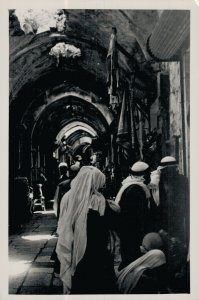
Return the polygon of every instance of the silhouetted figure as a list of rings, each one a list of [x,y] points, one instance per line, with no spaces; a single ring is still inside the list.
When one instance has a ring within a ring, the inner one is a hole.
[[[138,162],[133,165],[131,169],[131,174],[123,182],[123,184],[116,197],[116,203],[118,203],[121,208],[121,226],[120,230],[121,248],[121,252],[122,262],[120,268],[122,268],[126,266],[134,260],[138,258],[140,254],[140,245],[142,240],[144,236],[149,230],[148,224],[149,224],[150,196],[150,192],[145,183],[148,183],[149,177],[149,167],[146,163],[142,162]]]
[[[118,287],[120,293],[129,294],[151,294],[168,293],[167,286],[166,258],[164,252],[162,251],[163,247],[163,242],[159,234],[154,232],[151,232],[145,236],[143,240],[140,248],[143,255],[138,258],[123,269],[119,272],[118,277],[117,283]]]

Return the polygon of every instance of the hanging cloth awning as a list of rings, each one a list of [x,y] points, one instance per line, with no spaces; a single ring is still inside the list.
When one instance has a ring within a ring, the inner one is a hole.
[[[148,40],[147,46],[149,54],[156,60],[164,61],[171,60],[177,53],[180,49],[183,44],[189,36],[190,30],[190,11],[186,10],[167,10],[163,11],[159,20]]]

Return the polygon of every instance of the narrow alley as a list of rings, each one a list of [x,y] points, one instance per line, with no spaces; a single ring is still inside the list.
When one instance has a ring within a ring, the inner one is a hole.
[[[114,9],[101,5],[97,8],[71,8],[67,4],[60,8],[45,7],[41,9],[13,7],[7,10],[7,18],[9,45],[9,96],[2,99],[9,108],[9,134],[2,125],[9,144],[8,171],[2,176],[8,176],[9,280],[9,295],[54,295],[69,294],[75,295],[152,294],[190,293],[190,104],[192,100],[190,96],[190,39],[191,9],[175,9],[136,9],[132,8]]]

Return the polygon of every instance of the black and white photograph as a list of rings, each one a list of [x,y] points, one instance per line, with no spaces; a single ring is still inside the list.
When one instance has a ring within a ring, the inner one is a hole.
[[[190,218],[190,48],[191,14],[190,9],[80,8],[71,9],[58,4],[56,8],[47,7],[37,8],[30,5],[7,8],[7,28],[9,43],[9,67],[8,165],[8,295],[113,295],[190,294]]]

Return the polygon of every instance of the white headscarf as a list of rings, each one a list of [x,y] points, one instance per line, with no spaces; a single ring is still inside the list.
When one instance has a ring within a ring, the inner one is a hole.
[[[164,254],[161,250],[157,249],[155,249],[149,251],[145,254],[130,264],[119,272],[118,276],[117,285],[120,292],[125,294],[128,293],[132,293],[133,290],[137,284],[141,276],[146,269],[152,269],[156,267],[158,267],[166,263],[166,259]]]
[[[105,183],[105,175],[98,169],[92,166],[83,166],[71,184],[71,190],[64,195],[61,202],[60,215],[57,232],[59,236],[56,251],[61,264],[60,275],[64,285],[64,292],[69,294],[71,289],[71,281],[76,269],[78,263],[82,259],[86,249],[87,241],[87,216],[89,208],[90,208],[99,212],[100,216],[104,215],[105,207],[105,199],[102,194],[98,192],[98,189],[102,187]]]
[[[118,205],[120,201],[123,193],[128,187],[134,184],[138,185],[144,190],[147,199],[150,198],[150,192],[148,188],[144,183],[144,176],[135,176],[131,175],[122,181],[122,186],[119,191],[116,197],[115,201]]]
[[[151,173],[150,178],[151,180],[148,186],[151,189],[154,201],[158,207],[160,203],[159,190],[159,185],[161,172],[159,168],[158,169],[152,172]]]

